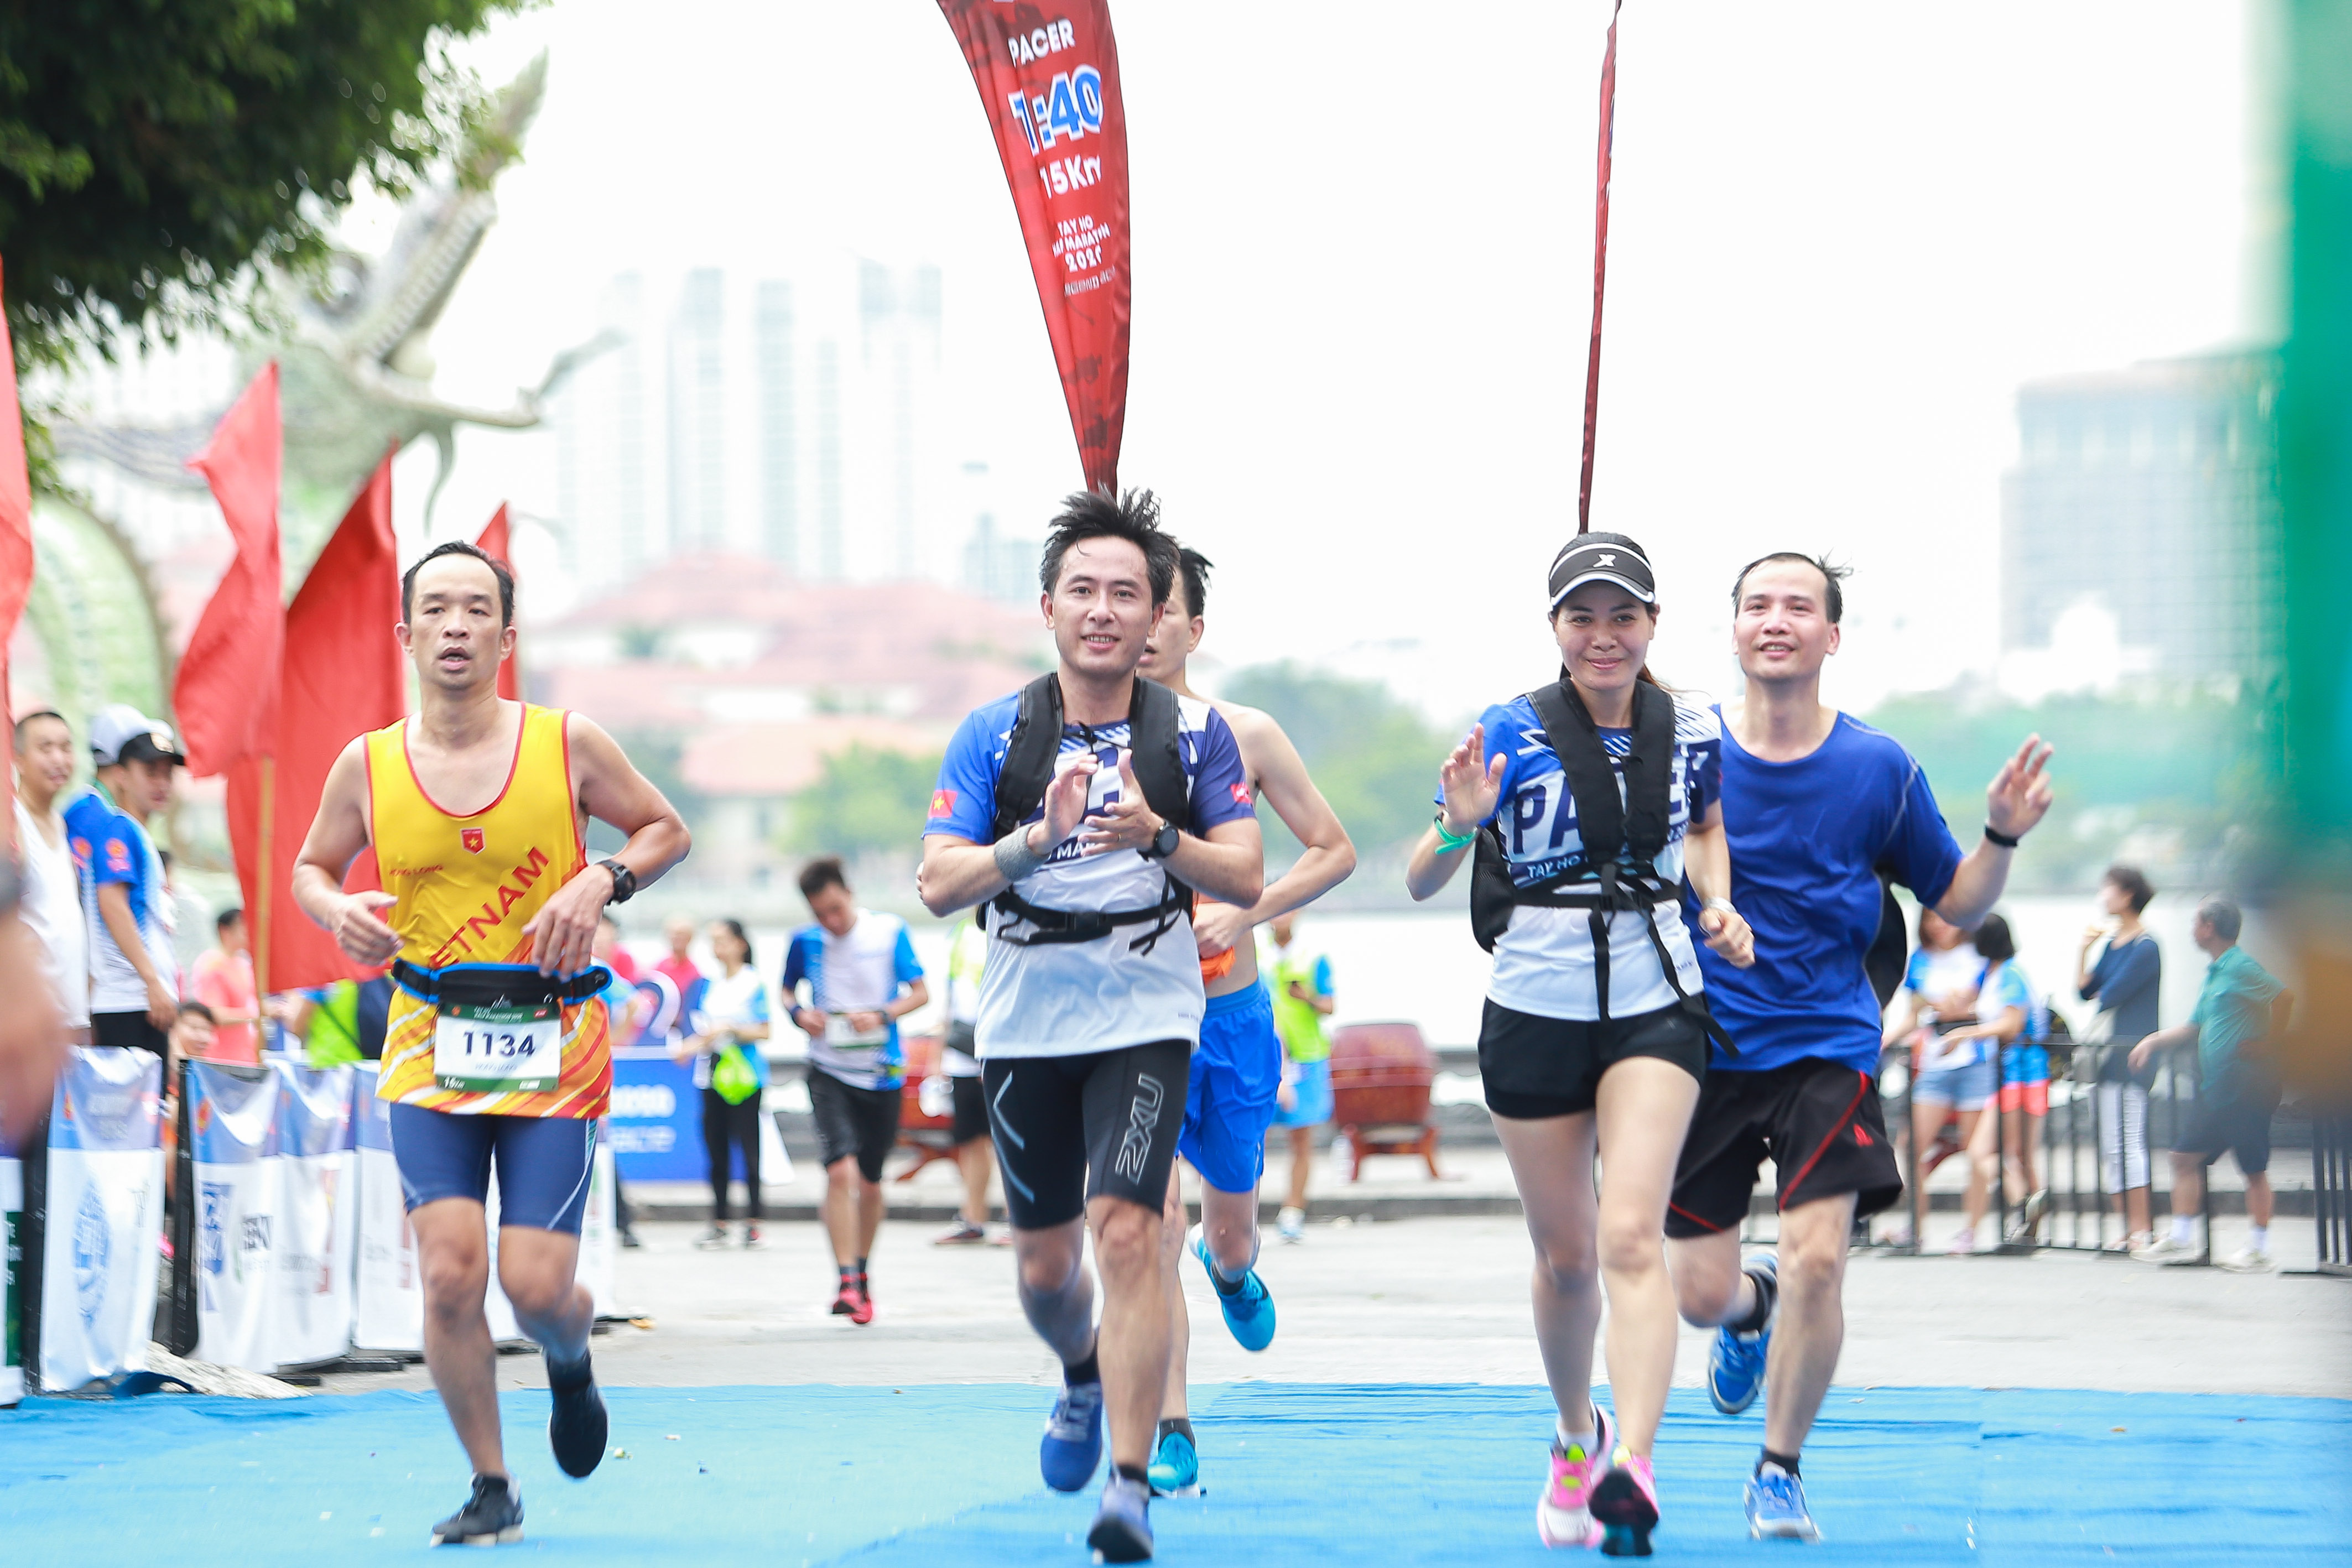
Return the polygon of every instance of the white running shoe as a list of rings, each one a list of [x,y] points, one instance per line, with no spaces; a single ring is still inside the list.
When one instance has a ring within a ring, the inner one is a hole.
[[[1280,1210],[1277,1221],[1277,1236],[1285,1243],[1297,1243],[1304,1239],[1304,1209],[1286,1207]]]
[[[2278,1271],[2278,1265],[2273,1255],[2267,1250],[2258,1249],[2250,1246],[2218,1262],[2221,1269],[2238,1273],[2271,1273]]]
[[[1962,1228],[1952,1239],[1945,1250],[1948,1256],[1971,1256],[1976,1249],[1975,1231],[1971,1228]]]
[[[2136,1260],[2161,1266],[2192,1263],[2200,1257],[2200,1249],[2194,1246],[2179,1242],[2168,1234],[2158,1238],[2132,1250],[2130,1256]]]

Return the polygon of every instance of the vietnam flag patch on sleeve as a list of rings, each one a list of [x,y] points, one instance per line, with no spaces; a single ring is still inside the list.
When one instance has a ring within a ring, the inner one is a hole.
[[[929,815],[932,820],[942,820],[952,816],[958,797],[955,790],[945,789],[936,789],[930,801]]]

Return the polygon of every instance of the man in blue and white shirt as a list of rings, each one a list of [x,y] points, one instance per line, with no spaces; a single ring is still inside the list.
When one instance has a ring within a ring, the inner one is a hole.
[[[992,911],[976,1039],[1019,1262],[1019,1291],[1029,1321],[1064,1363],[1066,1385],[1040,1448],[1044,1479],[1061,1491],[1084,1489],[1099,1463],[1107,1400],[1114,1470],[1087,1543],[1112,1561],[1150,1555],[1147,1474],[1168,1364],[1171,1328],[1160,1270],[1162,1212],[1205,996],[1187,910],[1173,908],[1153,927],[1120,923],[1089,940],[1026,942],[1045,928],[1000,908]],[[926,906],[941,916],[1008,892],[1033,911],[1127,913],[1163,904],[1174,881],[1245,908],[1263,893],[1263,851],[1239,747],[1224,720],[1202,702],[1180,702],[1175,724],[1188,804],[1181,820],[1162,819],[1145,797],[1131,756],[1165,739],[1129,733],[1139,694],[1135,672],[1171,594],[1178,551],[1159,527],[1157,501],[1145,493],[1073,495],[1053,525],[1040,567],[1045,620],[1055,641],[1062,727],[1055,772],[1041,803],[1005,838],[995,840],[996,795],[1020,706],[1011,695],[970,714],[949,746],[928,821],[919,889]],[[1083,1246],[1091,1228],[1106,1300],[1098,1335]]]
[[[927,982],[903,919],[858,908],[839,858],[826,856],[804,867],[798,883],[817,923],[793,933],[780,985],[793,1021],[809,1037],[807,1085],[827,1185],[823,1208],[841,1281],[833,1311],[862,1325],[873,1317],[868,1260],[884,1209],[880,1182],[885,1162],[897,1139],[902,1101],[903,1062],[898,1019],[929,1003]]]
[[[81,880],[83,907],[88,915],[92,1042],[98,1046],[130,1047],[168,1056],[168,1032],[179,1011],[178,968],[173,944],[177,911],[148,821],[171,806],[176,769],[185,762],[171,730],[124,704],[100,709],[90,720],[90,743],[97,781],[63,813],[67,832]]]

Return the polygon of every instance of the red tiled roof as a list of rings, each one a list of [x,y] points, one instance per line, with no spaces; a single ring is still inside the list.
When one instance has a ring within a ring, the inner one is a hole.
[[[943,726],[913,724],[867,716],[827,716],[794,723],[724,725],[702,731],[688,742],[680,761],[680,773],[693,788],[714,796],[790,795],[818,780],[824,758],[861,744],[874,749],[925,754],[943,746],[949,732]]]
[[[693,628],[750,624],[766,630],[759,651],[748,664],[713,670],[665,659],[593,665],[532,665],[527,643],[521,650],[529,680],[553,705],[577,708],[612,728],[696,728],[710,721],[709,701],[731,692],[750,700],[762,690],[856,709],[882,706],[908,719],[951,723],[971,708],[1013,690],[1046,664],[1052,646],[1034,612],[929,582],[807,584],[794,582],[771,562],[730,555],[675,559],[649,572],[627,591],[593,602],[540,630],[549,635],[618,631],[625,626]]]

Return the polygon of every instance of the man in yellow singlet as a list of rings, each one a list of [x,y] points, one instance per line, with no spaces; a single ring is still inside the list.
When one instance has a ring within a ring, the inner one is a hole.
[[[503,564],[466,542],[432,549],[404,577],[398,639],[418,672],[420,712],[350,743],[334,765],[292,877],[293,896],[357,964],[392,967],[394,985],[379,1079],[425,1288],[425,1361],[475,1472],[468,1503],[434,1529],[434,1543],[488,1544],[521,1538],[521,1499],[504,1461],[495,1385],[496,1353],[483,1309],[489,1269],[485,1206],[494,1161],[500,1201],[499,1278],[525,1333],[543,1348],[553,1405],[549,1435],[559,1466],[575,1479],[591,1473],[604,1455],[607,1418],[590,1368],[591,1295],[574,1278],[597,1119],[606,1113],[612,1074],[604,973],[591,953],[602,913],[682,860],[690,841],[679,816],[597,725],[577,715],[499,698],[498,670],[515,649],[513,578]],[[373,845],[386,892],[345,893],[341,882],[354,857]],[[617,854],[589,863],[583,831],[591,815],[629,835]]]
[[[1281,728],[1265,712],[1218,700],[1209,705],[1228,723],[1238,745],[1248,790],[1264,798],[1304,847],[1297,860],[1248,907],[1204,901],[1192,916],[1207,999],[1198,1049],[1193,1054],[1179,1153],[1202,1179],[1202,1224],[1194,1249],[1214,1288],[1228,1327],[1246,1350],[1263,1351],[1275,1334],[1275,1308],[1254,1268],[1260,1242],[1256,1217],[1266,1134],[1277,1113],[1283,1060],[1272,998],[1260,977],[1254,928],[1311,902],[1349,876],[1357,863],[1353,844]],[[1178,1275],[1185,1231],[1180,1179],[1171,1175],[1163,1241],[1172,1333],[1169,1376],[1149,1479],[1156,1493],[1191,1496],[1200,1491],[1199,1463],[1186,1398],[1190,1320]],[[1187,679],[1188,659],[1202,639],[1210,561],[1197,550],[1182,547],[1167,612],[1151,635],[1139,671],[1187,698],[1198,700]]]

